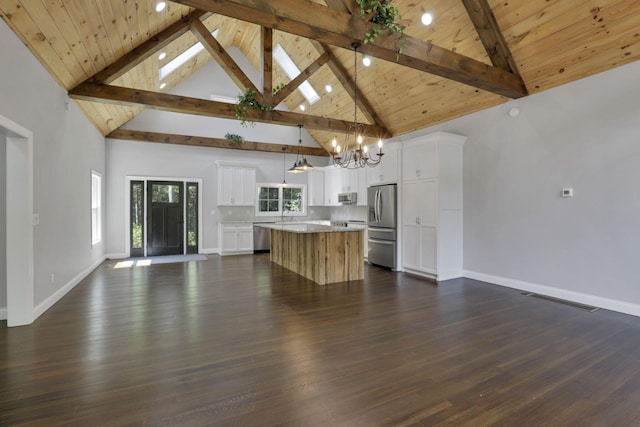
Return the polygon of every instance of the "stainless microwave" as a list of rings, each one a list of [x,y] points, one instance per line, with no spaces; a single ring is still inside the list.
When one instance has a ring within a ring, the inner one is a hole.
[[[357,200],[357,193],[353,192],[351,193],[340,193],[338,196],[338,202],[344,204],[356,204]]]

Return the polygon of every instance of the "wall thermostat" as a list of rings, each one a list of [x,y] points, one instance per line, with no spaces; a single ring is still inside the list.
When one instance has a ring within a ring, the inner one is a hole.
[[[573,188],[563,188],[561,192],[562,197],[573,197]]]

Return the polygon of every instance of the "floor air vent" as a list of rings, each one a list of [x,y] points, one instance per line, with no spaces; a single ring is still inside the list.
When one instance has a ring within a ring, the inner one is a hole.
[[[596,307],[587,305],[571,301],[561,299],[549,296],[527,292],[523,292],[522,295],[529,296],[561,304],[569,306],[590,312],[595,312],[600,308]]]

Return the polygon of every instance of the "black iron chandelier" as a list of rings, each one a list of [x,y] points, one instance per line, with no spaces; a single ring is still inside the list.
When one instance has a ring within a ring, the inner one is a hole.
[[[333,138],[331,156],[334,166],[339,166],[343,168],[355,169],[360,168],[377,166],[380,162],[384,154],[382,148],[382,140],[378,140],[378,151],[375,155],[369,152],[368,146],[364,145],[363,126],[357,122],[357,50],[362,45],[358,42],[355,42],[350,45],[354,52],[354,119],[353,123],[349,128],[350,132],[346,134],[343,148],[338,144],[335,137]]]

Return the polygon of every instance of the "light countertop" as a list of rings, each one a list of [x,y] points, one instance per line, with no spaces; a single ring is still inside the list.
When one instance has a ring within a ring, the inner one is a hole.
[[[366,229],[365,225],[349,226],[350,227],[325,225],[312,223],[295,223],[291,224],[275,223],[257,223],[256,226],[283,231],[298,233],[313,233],[336,232],[347,232],[362,231]]]

